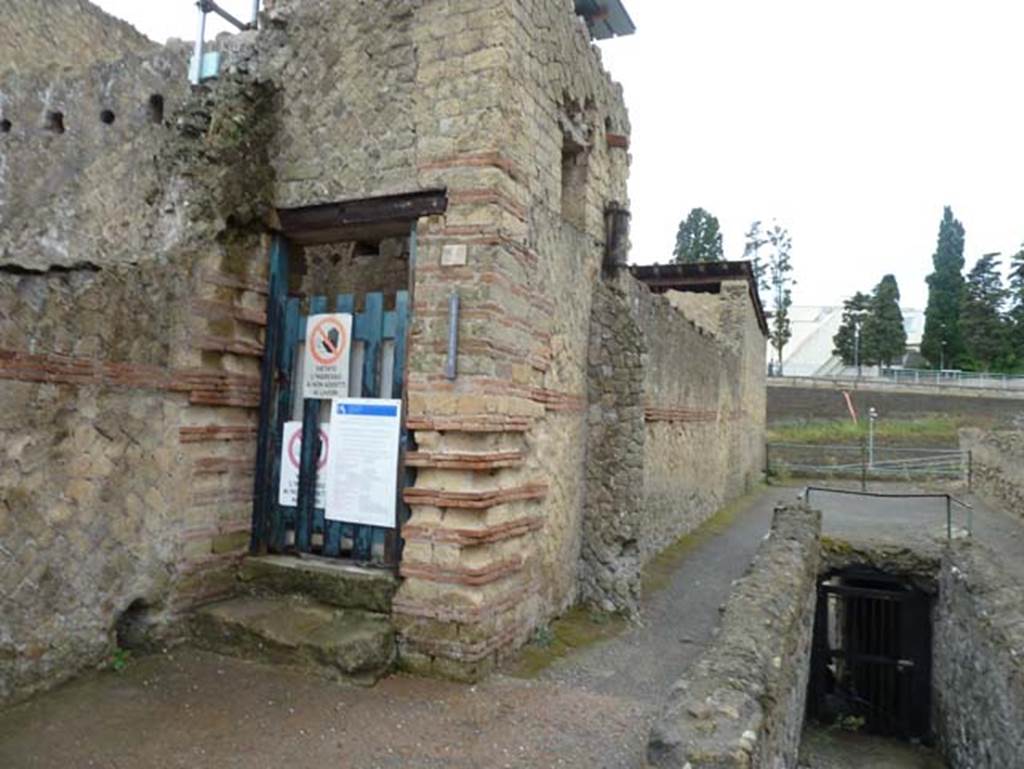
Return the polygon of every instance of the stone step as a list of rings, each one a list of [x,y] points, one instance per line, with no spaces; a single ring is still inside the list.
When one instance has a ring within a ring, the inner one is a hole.
[[[228,655],[259,661],[299,667],[327,677],[365,685],[371,685],[390,670],[396,658],[395,634],[389,616],[351,609],[342,609],[294,596],[253,596],[247,595],[211,604],[196,610],[192,618],[193,639],[200,647]]]
[[[302,595],[329,606],[387,614],[391,613],[391,602],[398,585],[397,577],[389,571],[357,567],[337,560],[312,556],[269,555],[244,558],[238,575],[243,592],[253,595]]]

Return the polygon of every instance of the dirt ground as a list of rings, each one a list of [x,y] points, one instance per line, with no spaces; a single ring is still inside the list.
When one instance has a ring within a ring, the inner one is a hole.
[[[792,489],[763,491],[710,522],[677,549],[675,561],[659,563],[658,590],[648,592],[641,622],[612,637],[558,657],[543,648],[527,650],[526,660],[476,686],[394,675],[370,689],[349,688],[298,673],[222,657],[186,647],[131,661],[124,671],[94,673],[0,714],[0,766],[4,769],[61,769],[83,767],[106,769],[341,767],[345,769],[527,767],[629,768],[642,766],[647,732],[668,687],[708,643],[733,580],[742,575],[768,527],[775,501],[794,498]]]
[[[808,725],[804,729],[800,760],[802,769],[945,769],[946,765],[935,752],[924,747],[895,740],[852,733],[840,729],[819,727]]]
[[[295,672],[231,659],[185,647],[131,661],[123,672],[99,671],[0,714],[0,768],[5,769],[111,769],[337,767],[346,769],[411,768],[569,767],[620,769],[642,767],[647,733],[668,688],[709,642],[733,581],[743,574],[769,526],[774,504],[796,498],[797,488],[766,489],[717,516],[655,564],[640,623],[613,633],[578,622],[556,623],[547,643],[532,646],[503,672],[475,686],[396,675],[369,689],[350,688]],[[826,535],[937,544],[945,534],[945,508],[927,502],[907,505],[898,517],[889,510],[860,504],[855,498],[820,498],[811,503],[822,508]],[[933,757],[904,745],[822,740],[811,731],[805,744],[811,769],[942,769]],[[973,499],[975,536],[1016,563],[1024,562],[1024,526]],[[591,633],[609,637],[586,645],[579,636]]]

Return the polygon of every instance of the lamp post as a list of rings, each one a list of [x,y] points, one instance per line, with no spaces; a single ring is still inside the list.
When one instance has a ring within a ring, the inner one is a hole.
[[[869,420],[868,451],[868,467],[873,469],[874,461],[874,428],[875,422],[878,417],[878,412],[874,407],[870,407],[868,412]]]
[[[858,310],[851,313],[854,326],[854,362],[857,372],[857,379],[861,379],[860,345],[861,331],[861,326],[864,318],[867,314],[867,310]]]

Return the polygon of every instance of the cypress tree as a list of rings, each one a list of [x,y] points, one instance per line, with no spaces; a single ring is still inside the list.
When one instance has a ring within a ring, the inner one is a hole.
[[[901,362],[905,353],[907,339],[903,316],[899,306],[900,294],[897,282],[894,276],[890,274],[884,276],[874,289],[870,300],[869,313],[864,323],[862,338],[862,346],[865,352],[862,358],[865,365],[875,365],[890,366]]]
[[[871,304],[871,296],[859,291],[851,297],[844,301],[842,319],[838,330],[833,339],[834,348],[833,354],[839,356],[845,365],[849,366],[856,365],[858,361],[856,334],[856,327],[859,323],[863,332],[863,325]],[[863,353],[863,337],[860,352]]]
[[[1011,259],[1008,296],[1009,302],[1009,309],[1007,315],[1009,346],[1013,358],[1011,365],[1017,368],[1024,367],[1024,244],[1021,248]]]
[[[925,316],[925,326],[921,347],[922,354],[935,368],[942,364],[948,369],[959,365],[964,354],[964,348],[960,326],[960,315],[964,290],[963,267],[964,229],[961,223],[954,218],[951,208],[946,205],[940,226],[936,251],[933,257],[934,270],[927,278],[929,293]]]
[[[1005,367],[1009,361],[1009,342],[1006,322],[1001,314],[1007,293],[1003,286],[999,270],[998,254],[992,253],[980,257],[969,273],[966,281],[961,311],[960,324],[965,350],[963,360],[964,366],[977,370],[988,371]]]
[[[680,222],[673,254],[674,262],[687,263],[713,261],[721,261],[723,257],[722,236],[717,218],[702,208],[697,207],[691,210],[686,219]]]

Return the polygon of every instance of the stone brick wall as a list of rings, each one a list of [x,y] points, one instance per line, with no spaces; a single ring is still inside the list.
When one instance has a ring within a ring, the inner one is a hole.
[[[186,87],[187,50],[181,44],[85,65],[69,75],[17,69],[0,81],[0,102],[12,129],[0,135],[0,308],[0,378],[26,383],[4,406],[4,521],[0,543],[0,579],[12,581],[0,654],[19,660],[1,695],[48,683],[103,658],[112,646],[117,615],[140,600],[158,620],[231,590],[231,566],[244,548],[252,500],[259,357],[262,352],[268,232],[276,222],[272,209],[445,187],[448,211],[419,221],[416,265],[388,245],[387,271],[340,246],[307,250],[307,285],[391,289],[408,268],[414,296],[408,367],[408,424],[415,434],[416,485],[404,495],[412,510],[394,609],[405,665],[418,670],[477,677],[577,598],[584,496],[591,304],[604,250],[604,210],[610,202],[626,205],[629,127],[620,88],[610,80],[570,0],[278,0],[268,3],[261,28],[219,41],[224,60],[220,78],[191,94]],[[56,517],[75,549],[31,548],[34,564],[15,563],[41,521]],[[444,378],[449,296],[457,290],[462,303],[456,380]],[[67,409],[68,420],[33,421],[27,442],[16,416],[25,407]],[[60,472],[59,455],[93,445],[73,471]],[[149,450],[167,465],[155,478],[144,467]],[[657,415],[678,421],[674,403],[656,402]],[[43,447],[62,447],[53,462],[35,463]],[[61,592],[90,597],[68,609]],[[155,94],[164,97],[164,116],[150,109]]]
[[[113,18],[87,0],[0,0],[0,53],[0,74],[7,70],[45,70],[82,68],[99,61],[118,60],[127,53],[145,55],[153,52],[158,46],[128,24]]]
[[[301,281],[302,292],[306,294],[334,296],[346,293],[380,292],[391,298],[396,291],[406,290],[410,287],[408,239],[389,238],[376,245],[345,242],[303,247],[300,252],[292,252],[296,262],[305,272]]]
[[[764,428],[764,341],[743,281],[743,292],[714,294],[722,334],[713,334],[684,316],[673,299],[653,294],[626,273],[599,282],[592,307],[587,452],[587,502],[583,526],[582,597],[607,608],[633,613],[637,605],[641,568],[648,559],[673,541],[695,528],[723,505],[751,488],[761,470]]]
[[[1024,516],[1024,429],[985,430],[977,428],[968,428],[960,430],[959,437],[960,448],[971,452],[972,488],[996,507],[1018,516]]]
[[[230,589],[230,567],[247,544],[253,482],[252,470],[265,292],[265,243],[252,221],[266,204],[263,144],[266,89],[228,77],[212,92],[186,93],[186,59],[181,46],[63,71],[14,70],[0,79],[0,99],[12,129],[0,135],[0,378],[0,616],[0,703],[15,699],[105,660],[117,641],[117,621],[126,611],[163,633],[181,610]],[[63,115],[59,123],[36,122],[56,111]],[[150,99],[162,96],[163,116]]]
[[[711,293],[700,293],[669,290],[664,295],[673,306],[696,325],[713,334],[719,334],[721,318],[721,303],[719,294]]]
[[[1019,765],[1024,744],[1024,611],[1020,599],[1020,582],[1002,567],[997,556],[976,544],[959,543],[944,557],[939,580],[939,601],[935,613],[933,676],[935,725],[946,760],[954,767],[1007,767]]]
[[[265,75],[286,86],[280,91],[279,126],[269,145],[269,159],[275,171],[275,203],[283,208],[416,190],[417,158],[423,148],[438,139],[439,127],[425,124],[421,113],[428,109],[435,121],[445,115],[453,125],[459,121],[457,98],[470,92],[470,81],[454,68],[443,74],[437,62],[430,73],[430,35],[434,35],[438,49],[461,42],[460,27],[430,28],[432,17],[439,26],[449,16],[423,7],[440,5],[419,0],[377,0],[361,3],[343,3],[332,0],[271,0],[265,4],[266,32],[258,43],[261,50],[260,67]],[[441,95],[445,81],[459,92]],[[463,19],[465,14],[454,8],[450,19]],[[418,136],[417,128],[427,129],[426,136]],[[428,94],[421,89],[428,84],[434,89]]]
[[[675,684],[667,703],[651,732],[647,752],[648,766],[698,769],[730,767],[796,767],[805,709],[819,561],[821,520],[819,512],[801,507],[781,507],[776,510],[770,537],[761,545],[748,573],[737,583],[724,609],[720,631],[711,645]]]
[[[413,33],[418,62],[414,108],[420,186],[447,186],[449,210],[420,225],[409,383],[409,411],[420,453],[416,486],[405,495],[413,509],[401,572],[405,579],[395,602],[404,663],[413,669],[476,677],[576,599],[583,497],[587,344],[591,295],[603,254],[605,204],[625,201],[628,123],[619,88],[611,82],[569,2],[489,0],[472,2],[424,3],[417,8]],[[443,379],[448,296],[458,290],[462,301],[457,380]],[[466,265],[441,265],[444,248],[464,250]]]

